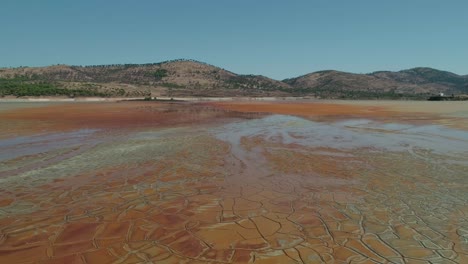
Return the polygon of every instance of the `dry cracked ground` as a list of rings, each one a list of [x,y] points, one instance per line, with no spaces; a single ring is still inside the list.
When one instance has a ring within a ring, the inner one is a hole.
[[[0,263],[468,263],[468,104],[455,102],[246,102],[190,103],[136,102],[104,103],[0,103]]]

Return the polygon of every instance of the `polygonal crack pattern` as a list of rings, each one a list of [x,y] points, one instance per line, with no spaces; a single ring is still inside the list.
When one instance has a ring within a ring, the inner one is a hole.
[[[342,149],[290,144],[280,137],[271,138],[262,133],[242,137],[237,145],[221,140],[208,127],[195,132],[188,128],[182,128],[176,134],[147,130],[145,136],[137,136],[135,131],[116,134],[118,141],[101,138],[82,150],[66,148],[24,157],[8,163],[10,174],[3,177],[0,189],[0,263],[280,263],[468,263],[468,199],[467,158],[460,157],[455,165],[444,155],[416,149],[406,152],[395,152],[369,148]],[[42,163],[32,170],[15,170],[25,164]],[[53,159],[61,152],[72,153],[65,159]],[[113,138],[112,131],[105,138]],[[148,135],[159,133],[155,138]]]

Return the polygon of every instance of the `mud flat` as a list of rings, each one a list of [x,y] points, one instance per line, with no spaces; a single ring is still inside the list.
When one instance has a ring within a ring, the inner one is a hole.
[[[314,102],[222,101],[190,103],[152,102],[85,102],[22,104],[0,107],[0,263],[468,263],[468,106],[462,102],[356,102],[326,101]]]

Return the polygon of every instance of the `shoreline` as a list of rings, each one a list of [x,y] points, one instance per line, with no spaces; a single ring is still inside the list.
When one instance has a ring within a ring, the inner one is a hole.
[[[288,101],[307,100],[316,101],[325,99],[320,99],[309,97],[154,97],[150,100],[145,100],[145,97],[117,98],[86,97],[80,98],[0,98],[0,103],[3,102],[106,102],[129,101],[146,101],[150,102],[163,101],[185,101],[190,102],[231,101]]]
[[[17,98],[13,97],[9,98],[0,98],[0,103],[5,102],[83,102],[99,102],[140,101],[154,102],[161,101],[169,101],[202,102],[245,101],[265,101],[269,102],[278,101],[306,101],[325,102],[329,101],[358,102],[360,101],[369,102],[441,102],[442,101],[419,100],[409,100],[373,99],[342,99],[318,98],[305,96],[299,97],[251,97],[245,96],[247,97],[172,97],[163,96],[159,97],[152,97],[149,99],[146,97],[114,97],[110,98],[98,97],[62,98],[48,97],[39,97]],[[460,100],[452,100],[455,101],[462,101]],[[444,100],[447,101],[451,100]]]

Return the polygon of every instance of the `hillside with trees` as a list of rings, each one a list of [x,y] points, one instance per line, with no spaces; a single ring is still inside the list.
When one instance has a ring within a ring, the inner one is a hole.
[[[322,98],[364,99],[422,99],[441,92],[448,94],[468,94],[468,77],[429,68],[417,68],[395,72],[383,71],[366,74],[357,74],[330,70],[315,72],[301,76],[280,81],[259,75],[242,75],[202,62],[191,60],[173,60],[158,63],[140,64],[121,64],[80,66],[58,65],[43,67],[0,68],[0,96],[11,96],[22,97],[26,96],[109,97],[188,96],[201,97],[270,96],[308,96]]]

